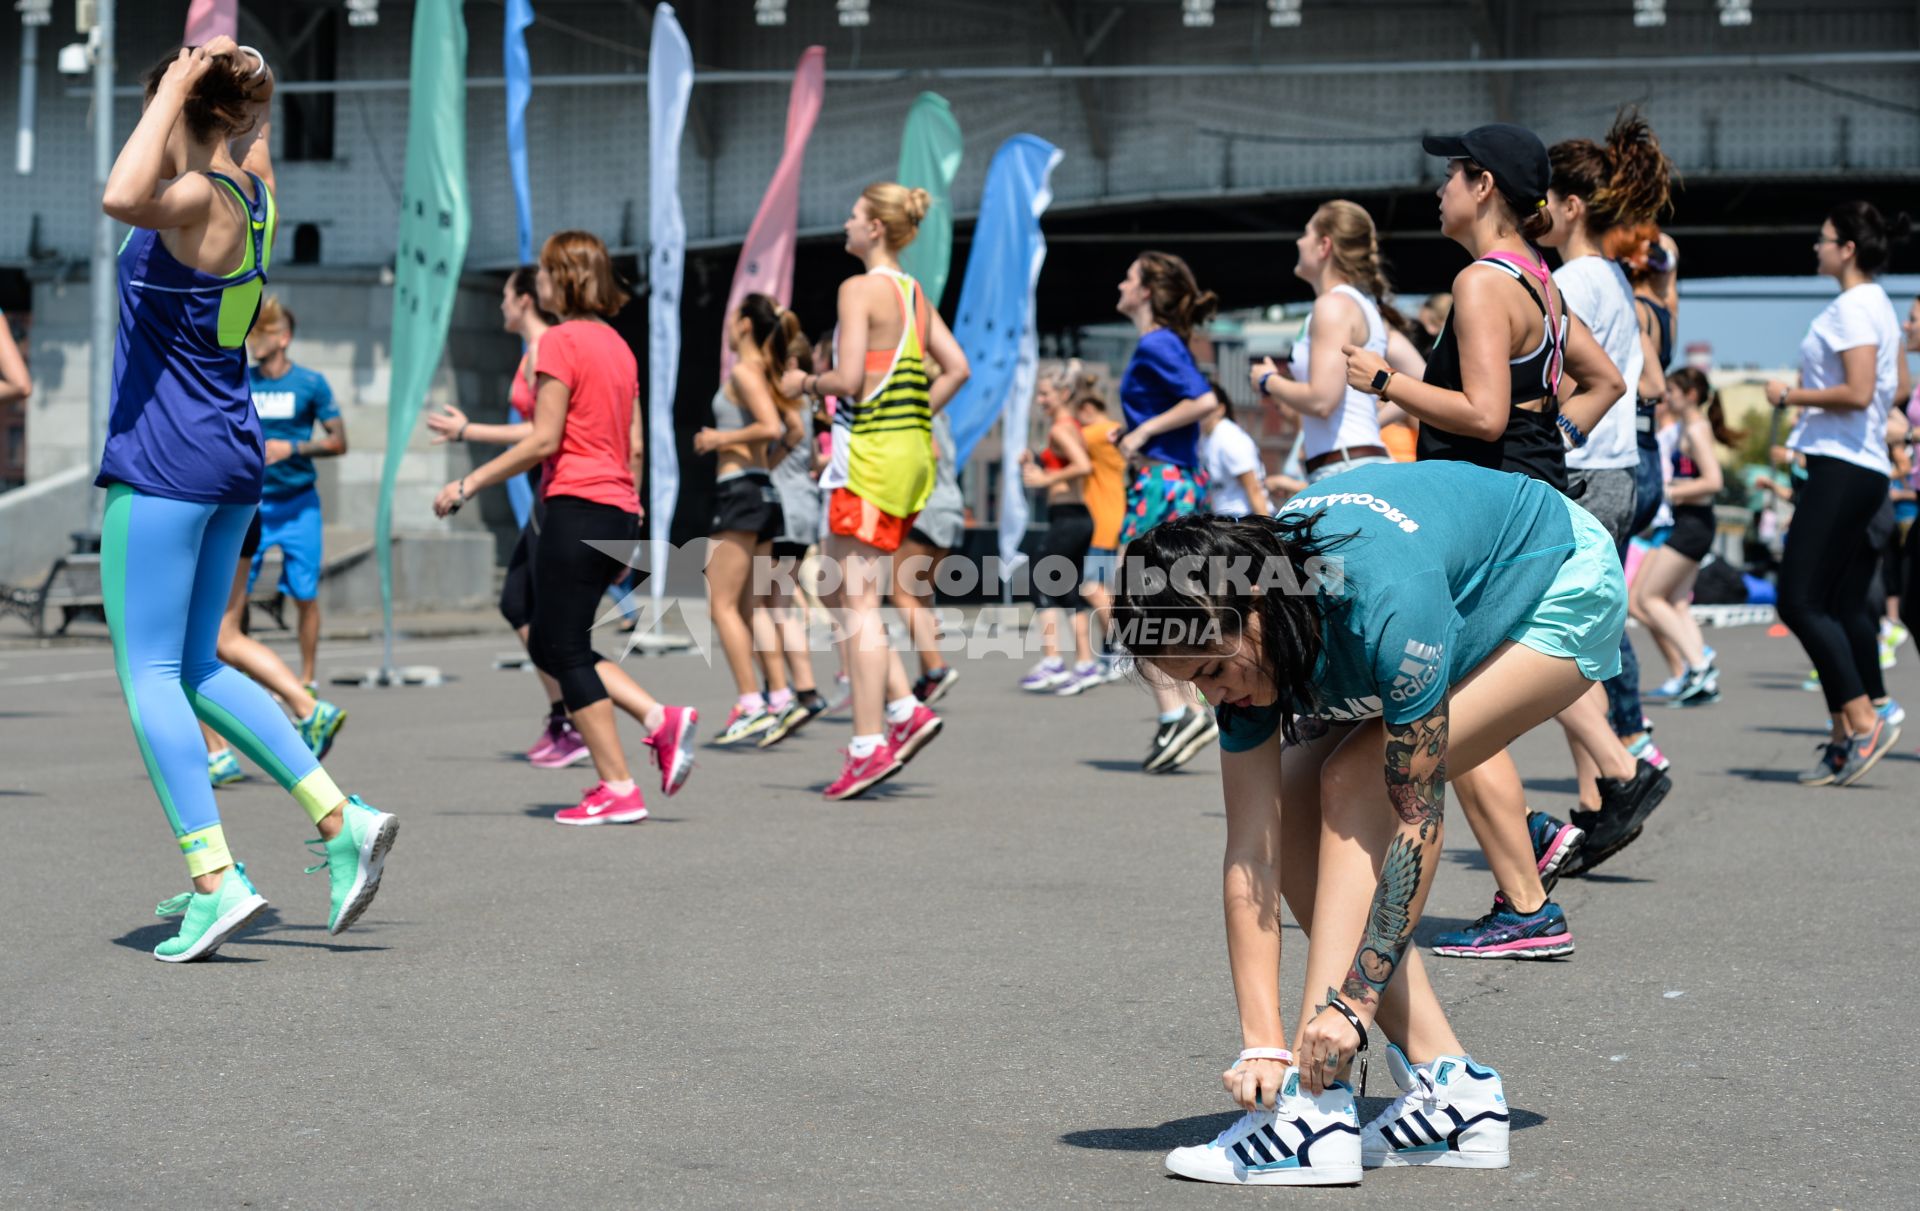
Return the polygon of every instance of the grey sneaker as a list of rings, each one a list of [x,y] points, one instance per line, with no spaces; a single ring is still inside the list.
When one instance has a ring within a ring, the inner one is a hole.
[[[1899,726],[1878,718],[1872,731],[1864,735],[1851,737],[1842,750],[1844,762],[1835,775],[1834,781],[1837,786],[1850,786],[1867,774],[1898,740],[1901,730]]]
[[[1798,775],[1798,782],[1802,785],[1812,787],[1832,785],[1841,771],[1848,765],[1848,744],[1844,742],[1829,742],[1819,746],[1822,755],[1816,766]]]

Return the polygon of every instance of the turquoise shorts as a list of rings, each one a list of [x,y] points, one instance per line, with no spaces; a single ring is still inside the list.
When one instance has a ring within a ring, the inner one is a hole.
[[[1624,573],[1610,535],[1599,521],[1572,500],[1566,499],[1576,546],[1529,616],[1508,633],[1508,638],[1546,655],[1575,660],[1582,674],[1591,681],[1602,681],[1620,674],[1620,644],[1627,617],[1627,590]]]

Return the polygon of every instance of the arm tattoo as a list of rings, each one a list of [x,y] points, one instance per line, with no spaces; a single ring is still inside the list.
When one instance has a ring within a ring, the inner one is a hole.
[[[1448,713],[1444,699],[1428,717],[1408,724],[1387,725],[1385,753],[1387,794],[1402,823],[1421,825],[1421,840],[1425,841],[1441,819],[1444,801],[1445,757],[1448,740]]]
[[[1389,796],[1403,825],[1418,825],[1417,835],[1395,834],[1386,852],[1363,938],[1340,992],[1347,1001],[1375,1006],[1403,958],[1411,938],[1414,921],[1413,905],[1420,888],[1429,850],[1439,848],[1444,801],[1445,753],[1448,734],[1448,712],[1444,701],[1427,718],[1413,723],[1387,726],[1386,774]]]

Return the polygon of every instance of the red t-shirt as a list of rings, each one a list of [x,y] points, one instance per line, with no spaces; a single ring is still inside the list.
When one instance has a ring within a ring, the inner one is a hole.
[[[538,364],[538,375],[553,378],[568,388],[570,397],[560,448],[544,465],[541,494],[546,497],[570,496],[608,505],[630,512],[639,512],[637,489],[631,467],[630,430],[638,389],[636,360],[626,343],[606,324],[588,321],[570,321],[551,328],[541,339]]]

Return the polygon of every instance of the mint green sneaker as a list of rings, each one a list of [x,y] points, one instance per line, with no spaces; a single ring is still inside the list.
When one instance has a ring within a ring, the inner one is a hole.
[[[315,709],[308,718],[297,721],[295,726],[302,739],[318,759],[324,760],[333,743],[335,736],[344,724],[347,714],[344,710],[327,701],[316,699]]]
[[[163,917],[184,912],[180,933],[157,946],[153,953],[160,961],[177,963],[194,961],[208,956],[268,906],[247,878],[242,865],[237,863],[226,875],[220,888],[212,893],[187,892],[156,905],[155,915]]]
[[[339,934],[356,922],[377,894],[384,863],[398,833],[398,817],[372,808],[356,796],[350,796],[343,814],[343,830],[330,842],[315,838],[307,843],[313,855],[325,860],[305,869],[310,874],[325,868],[330,874],[331,894],[330,934]]]
[[[223,749],[208,756],[208,773],[211,785],[215,787],[230,785],[246,778],[245,772],[230,749]]]

